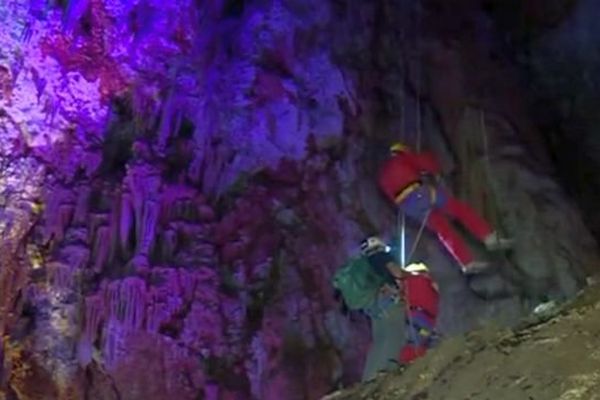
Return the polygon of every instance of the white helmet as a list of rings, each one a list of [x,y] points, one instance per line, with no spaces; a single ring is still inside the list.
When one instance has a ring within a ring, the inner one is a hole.
[[[366,256],[382,251],[386,251],[389,247],[380,238],[375,236],[371,236],[364,240],[361,244],[360,249],[362,254]]]
[[[406,272],[415,273],[426,273],[429,271],[427,267],[424,263],[412,263],[404,267]]]

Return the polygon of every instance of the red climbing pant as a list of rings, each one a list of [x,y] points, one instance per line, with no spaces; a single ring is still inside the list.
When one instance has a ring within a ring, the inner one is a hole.
[[[430,315],[426,310],[411,306],[407,313],[407,342],[400,352],[398,358],[399,364],[407,364],[420,357],[426,353],[427,349],[432,347],[434,331],[437,315]]]
[[[416,346],[412,344],[408,344],[403,347],[401,351],[398,359],[399,363],[405,365],[410,363],[416,359],[423,356],[427,352],[427,348],[424,346]]]
[[[449,218],[455,219],[465,227],[474,237],[483,242],[487,236],[492,233],[492,227],[467,204],[455,198],[446,191],[438,187],[436,191],[435,197],[427,223],[427,227],[434,232],[445,247],[459,263],[463,267],[467,267],[469,263],[473,261],[473,257],[469,248],[460,235],[450,224]],[[430,187],[423,185],[411,193],[400,205],[401,209],[409,216],[420,221],[425,217],[432,201]]]

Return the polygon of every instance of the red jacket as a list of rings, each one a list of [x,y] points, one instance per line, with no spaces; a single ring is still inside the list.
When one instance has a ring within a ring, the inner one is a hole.
[[[402,278],[402,286],[407,304],[413,307],[417,307],[423,309],[434,321],[438,315],[439,293],[435,284],[430,275],[425,273],[420,274],[412,274]]]
[[[433,153],[425,152],[418,154],[407,152],[403,152],[395,155],[384,163],[379,172],[378,179],[378,184],[380,188],[389,199],[393,202],[398,194],[410,184],[420,179],[422,173],[428,173],[436,175],[441,172],[441,168]]]

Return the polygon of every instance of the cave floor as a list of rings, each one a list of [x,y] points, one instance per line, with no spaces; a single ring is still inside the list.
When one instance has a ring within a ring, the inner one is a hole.
[[[600,285],[594,284],[581,293],[576,299],[546,315],[528,317],[515,329],[498,329],[490,327],[459,337],[447,339],[425,357],[416,362],[404,371],[384,374],[374,381],[334,393],[324,398],[328,400],[354,399],[459,400],[551,400],[600,399]]]

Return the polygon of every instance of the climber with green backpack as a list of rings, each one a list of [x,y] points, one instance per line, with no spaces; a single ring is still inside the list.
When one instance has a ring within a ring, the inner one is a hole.
[[[400,289],[396,284],[396,280],[404,276],[405,272],[400,268],[396,268],[397,264],[388,247],[379,237],[369,237],[361,243],[361,255],[351,259],[334,274],[333,285],[340,293],[347,307],[351,310],[359,310],[365,313],[371,320],[372,341],[363,371],[363,381],[372,379],[378,371],[388,370],[398,366],[397,358],[400,351],[406,343],[406,323],[405,306]]]

